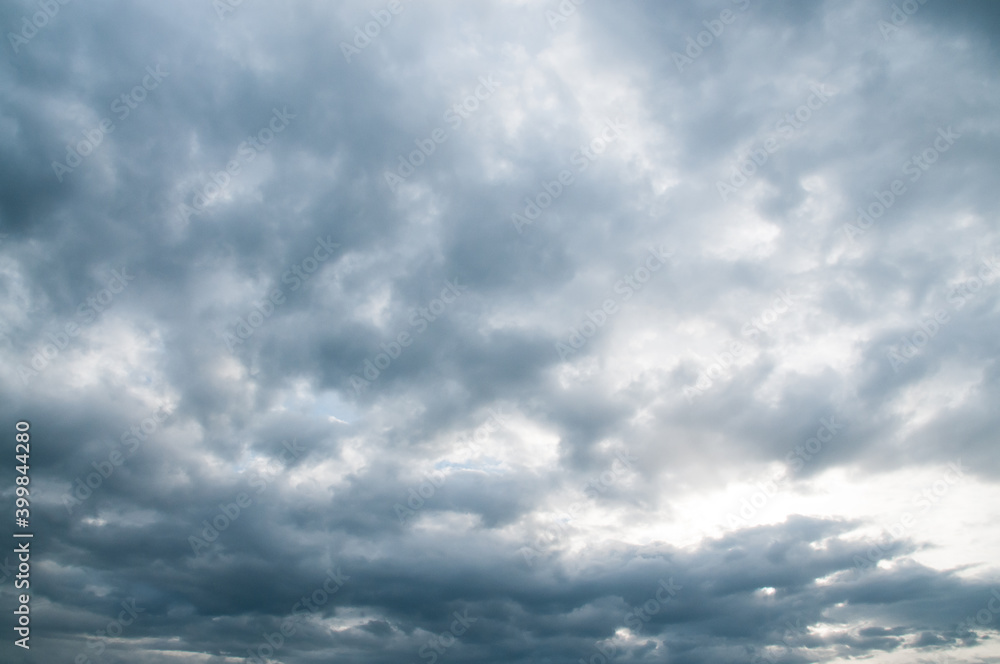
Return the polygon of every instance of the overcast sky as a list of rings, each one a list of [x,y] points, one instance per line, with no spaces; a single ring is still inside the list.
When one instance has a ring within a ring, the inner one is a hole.
[[[1000,459],[997,454],[1000,393],[1000,201],[1000,5],[989,0],[700,1],[354,0],[344,2],[11,0],[0,5],[0,411],[8,442],[19,419],[31,422],[31,650],[13,646],[13,553],[3,554],[4,662],[141,664],[470,662],[517,663],[1000,662]],[[13,441],[0,493],[14,510]]]

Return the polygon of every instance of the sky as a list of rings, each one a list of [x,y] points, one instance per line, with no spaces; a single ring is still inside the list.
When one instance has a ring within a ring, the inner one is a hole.
[[[692,0],[681,2],[576,0],[98,1],[12,0],[0,5],[0,419],[8,444],[0,493],[11,512],[26,485],[29,525],[11,524],[0,570],[1,661],[92,664],[528,663],[1000,663],[1000,458],[997,453],[1000,393],[1000,232],[996,186],[1000,172],[1000,4],[986,0]],[[18,586],[18,547],[30,540],[29,587]],[[15,457],[17,426],[29,427],[30,456]],[[30,641],[17,631],[20,605],[30,607]]]

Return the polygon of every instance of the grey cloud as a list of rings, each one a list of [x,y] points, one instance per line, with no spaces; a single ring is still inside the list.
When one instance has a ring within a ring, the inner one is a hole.
[[[595,662],[614,661],[831,661],[839,657],[988,657],[997,620],[968,624],[989,607],[996,565],[979,555],[995,541],[996,284],[975,276],[981,260],[997,255],[995,9],[990,2],[924,2],[884,38],[895,3],[698,2],[684,4],[573,2],[304,2],[292,7],[186,2],[167,4],[12,2],[0,9],[6,45],[0,72],[0,385],[3,422],[31,421],[32,524],[39,542],[32,570],[32,650],[3,643],[4,661],[102,661],[162,664],[193,656],[242,658],[260,650],[333,569],[350,578],[284,636],[274,660]],[[881,516],[882,483],[895,477],[900,505],[956,458],[968,469],[912,530],[871,542]],[[740,487],[778,472],[789,478],[766,508],[776,514],[681,541],[694,513],[740,509]],[[832,414],[848,424],[800,465],[794,456]],[[950,315],[904,363],[891,357],[938,310]],[[641,287],[621,286],[659,245],[674,253]],[[190,542],[243,495],[250,500],[201,551]],[[117,640],[100,640],[129,599],[144,609]],[[405,521],[395,512],[431,474],[440,481]],[[11,39],[42,6],[58,8],[25,44]],[[448,110],[474,97],[484,77],[496,83],[456,125]],[[450,645],[435,640],[465,611],[477,620]],[[610,297],[619,309],[585,335],[583,322]],[[595,493],[621,449],[636,461]],[[386,177],[417,150],[419,163],[400,183]],[[502,427],[474,439],[497,407],[508,416]],[[449,279],[462,285],[461,295],[435,310]],[[108,279],[124,267],[135,279],[113,294]],[[945,521],[970,529],[967,541],[948,541]],[[682,586],[669,602],[655,598],[667,578]],[[170,416],[146,433],[141,424],[161,407]],[[587,340],[567,356],[557,349],[576,333]],[[759,164],[752,156],[775,135],[779,145]],[[311,258],[319,241],[338,245],[326,259]],[[947,128],[959,135],[945,151],[934,142]],[[791,294],[788,311],[773,307],[777,290]],[[370,41],[348,59],[358,28]],[[742,165],[746,182],[720,197]],[[817,108],[806,106],[817,88],[828,98]],[[620,117],[621,135],[597,138]],[[574,180],[553,193],[563,170]],[[522,547],[538,545],[529,565]]]

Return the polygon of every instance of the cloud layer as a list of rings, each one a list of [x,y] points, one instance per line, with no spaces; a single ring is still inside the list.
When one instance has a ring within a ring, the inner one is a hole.
[[[729,2],[649,3],[379,0],[273,6],[258,2],[9,2],[0,9],[6,52],[0,68],[0,409],[4,422],[30,421],[33,556],[31,651],[3,642],[4,662],[204,662],[619,662],[998,662],[1000,465],[996,454],[1000,256],[995,188],[1000,162],[999,8],[992,2]],[[10,553],[3,569],[5,606],[15,604]]]

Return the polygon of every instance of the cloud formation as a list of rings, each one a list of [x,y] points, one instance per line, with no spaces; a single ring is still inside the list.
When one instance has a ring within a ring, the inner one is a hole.
[[[245,1],[150,3],[17,0],[0,7],[6,47],[0,71],[0,411],[12,437],[15,421],[31,422],[32,649],[3,640],[4,662],[191,662],[679,662],[998,661],[1000,465],[996,454],[1000,254],[994,186],[1000,161],[995,3],[734,1],[674,3],[374,0],[281,6]],[[1,565],[3,605],[15,605],[15,555]],[[13,507],[14,483],[0,487]]]

